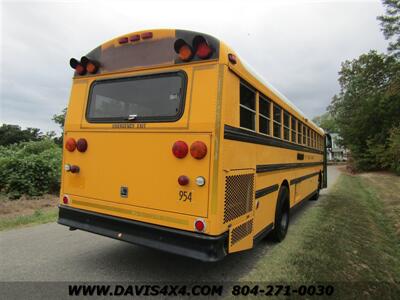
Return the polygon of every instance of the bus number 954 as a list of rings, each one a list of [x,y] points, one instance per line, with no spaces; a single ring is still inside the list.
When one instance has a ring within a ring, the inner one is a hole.
[[[183,201],[184,202],[188,201],[191,202],[192,200],[192,192],[184,191],[180,190],[182,191],[179,191],[179,201]]]

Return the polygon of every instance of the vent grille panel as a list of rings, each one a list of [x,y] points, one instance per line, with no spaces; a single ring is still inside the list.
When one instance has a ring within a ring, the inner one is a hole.
[[[231,246],[238,242],[244,238],[252,232],[253,228],[253,220],[250,220],[246,222],[233,229],[231,235]]]
[[[253,206],[254,186],[254,174],[244,174],[242,175],[236,175],[226,176],[225,181],[225,190],[224,213],[224,223],[228,222],[237,218],[251,211]]]

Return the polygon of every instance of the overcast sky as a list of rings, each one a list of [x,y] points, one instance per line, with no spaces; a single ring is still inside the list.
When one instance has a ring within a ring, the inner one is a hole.
[[[387,44],[383,37],[376,16],[383,14],[384,9],[380,1],[304,1],[300,0],[226,1],[97,1],[1,1],[1,71],[0,123],[18,124],[24,127],[38,127],[44,131],[53,130],[59,131],[57,125],[51,121],[52,115],[58,113],[67,105],[73,72],[69,65],[69,57],[80,57],[102,43],[119,35],[139,30],[157,28],[177,28],[204,32],[215,36],[228,44],[261,75],[287,97],[309,117],[313,117],[324,112],[332,97],[338,91],[337,76],[342,61],[355,58],[371,49],[385,51]]]

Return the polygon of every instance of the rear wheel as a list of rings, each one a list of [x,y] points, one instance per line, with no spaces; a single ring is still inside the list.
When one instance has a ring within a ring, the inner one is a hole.
[[[281,242],[285,237],[288,229],[290,217],[289,211],[290,207],[289,191],[286,186],[282,186],[279,192],[276,210],[275,215],[275,221],[274,228],[271,235],[272,239],[277,242]]]

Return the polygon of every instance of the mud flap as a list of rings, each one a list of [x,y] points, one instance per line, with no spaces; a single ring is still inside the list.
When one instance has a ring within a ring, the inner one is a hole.
[[[232,226],[229,230],[229,253],[231,253],[249,249],[253,248],[253,218],[249,218],[245,220],[245,221],[238,225]]]

